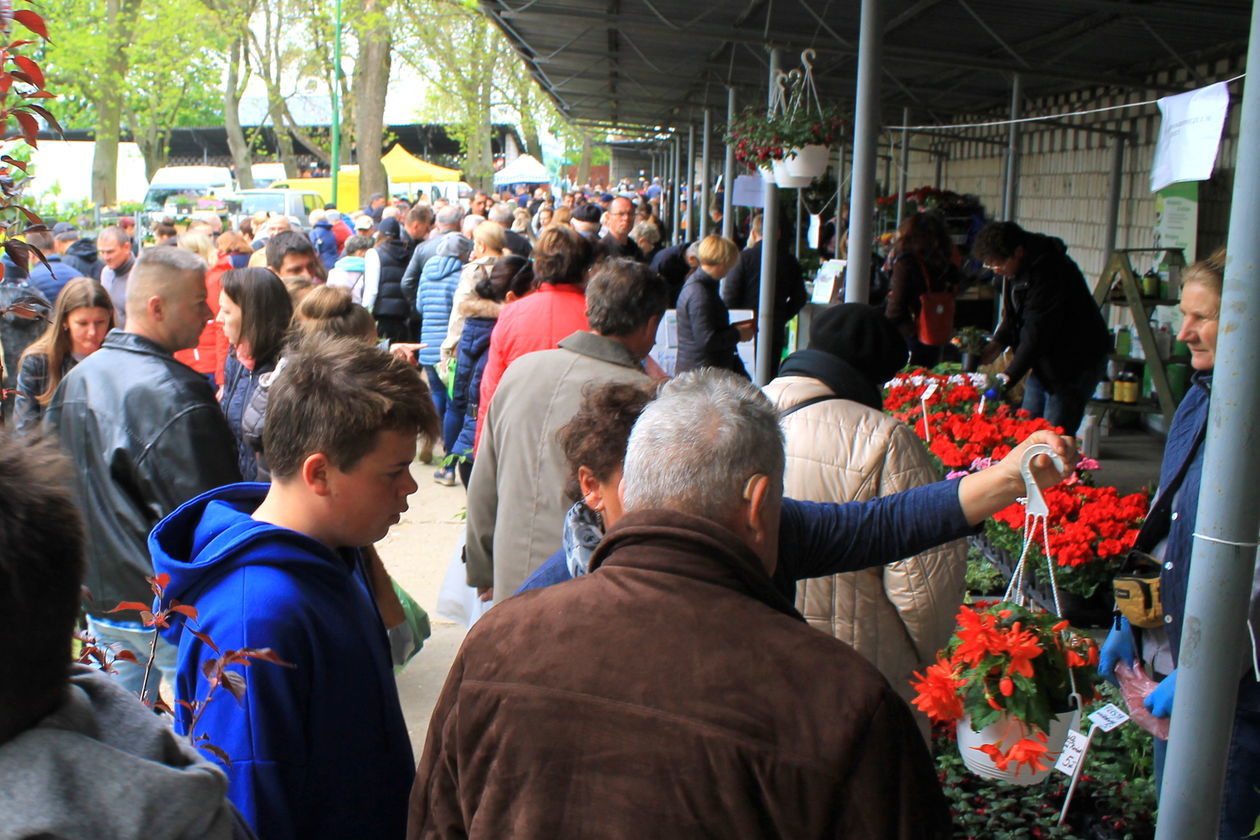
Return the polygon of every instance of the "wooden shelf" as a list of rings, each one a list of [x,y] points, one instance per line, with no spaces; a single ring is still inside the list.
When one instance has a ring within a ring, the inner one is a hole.
[[[1160,413],[1164,410],[1155,402],[1148,400],[1140,400],[1135,403],[1129,403],[1112,400],[1102,400],[1092,398],[1088,401],[1088,405],[1110,410],[1124,410],[1142,413]]]

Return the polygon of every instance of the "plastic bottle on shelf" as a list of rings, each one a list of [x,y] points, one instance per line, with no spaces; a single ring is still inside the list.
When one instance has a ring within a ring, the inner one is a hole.
[[[1155,333],[1156,345],[1158,351],[1158,355],[1161,360],[1167,360],[1171,355],[1173,339],[1169,324],[1165,322],[1159,325],[1158,329]]]
[[[1128,327],[1124,326],[1117,326],[1115,329],[1115,350],[1118,355],[1125,356],[1129,356],[1132,346],[1132,337]]]

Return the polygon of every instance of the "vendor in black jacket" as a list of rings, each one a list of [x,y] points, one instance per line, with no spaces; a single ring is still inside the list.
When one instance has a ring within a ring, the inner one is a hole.
[[[979,232],[972,254],[991,270],[1007,278],[1002,321],[980,359],[988,364],[1006,347],[1014,348],[1014,357],[1002,375],[1014,383],[1031,371],[1026,384],[1022,407],[1036,417],[1043,417],[1073,436],[1083,418],[1085,405],[1103,374],[1110,342],[1108,331],[1080,269],[1068,255],[1061,239],[1027,232],[1012,222],[993,222]]]

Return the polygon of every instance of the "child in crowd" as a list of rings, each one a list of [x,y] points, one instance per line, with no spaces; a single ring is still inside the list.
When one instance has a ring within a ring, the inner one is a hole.
[[[387,580],[371,573],[359,548],[380,540],[407,509],[407,497],[418,488],[409,471],[418,435],[434,438],[440,429],[433,405],[416,367],[360,340],[344,338],[311,343],[289,355],[271,390],[264,439],[273,484],[235,484],[206,493],[185,504],[156,526],[149,543],[156,571],[170,575],[167,596],[197,607],[196,627],[177,624],[163,632],[180,649],[176,683],[178,732],[202,735],[229,757],[230,798],[262,838],[402,837],[414,764],[392,671],[390,650],[380,609],[393,597]],[[185,704],[203,701],[209,688],[202,669],[219,654],[204,639],[209,638],[221,649],[270,648],[292,668],[260,662],[244,672],[244,700],[218,696],[197,715]]]

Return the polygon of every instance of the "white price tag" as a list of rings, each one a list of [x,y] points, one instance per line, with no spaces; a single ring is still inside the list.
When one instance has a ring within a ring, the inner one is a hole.
[[[1103,732],[1109,732],[1129,720],[1129,716],[1115,705],[1109,703],[1088,716],[1090,721],[1099,727]]]
[[[938,388],[938,382],[932,381],[924,391],[920,399],[925,402],[930,399]]]
[[[1086,735],[1073,730],[1069,730],[1065,744],[1055,765],[1055,769],[1070,777],[1075,773],[1083,757],[1088,739]]]

